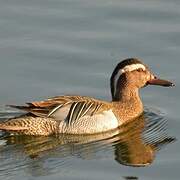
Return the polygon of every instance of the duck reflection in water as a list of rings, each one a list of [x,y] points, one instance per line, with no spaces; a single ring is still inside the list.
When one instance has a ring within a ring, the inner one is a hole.
[[[151,164],[155,158],[156,153],[163,147],[171,142],[175,142],[175,138],[169,137],[167,134],[167,123],[164,118],[154,113],[147,111],[137,119],[126,124],[115,130],[104,133],[97,134],[91,135],[69,135],[61,134],[63,135],[44,137],[46,136],[28,136],[22,135],[1,137],[1,140],[6,140],[6,145],[1,147],[0,148],[0,155],[5,154],[8,145],[14,145],[18,147],[18,152],[16,149],[15,154],[11,153],[15,157],[21,156],[23,153],[29,156],[30,158],[35,159],[42,157],[46,157],[47,158],[52,157],[65,158],[63,157],[74,156],[79,157],[85,159],[97,159],[99,154],[103,157],[104,150],[111,148],[114,152],[114,158],[118,163],[129,166],[134,166],[139,167],[146,166]]]

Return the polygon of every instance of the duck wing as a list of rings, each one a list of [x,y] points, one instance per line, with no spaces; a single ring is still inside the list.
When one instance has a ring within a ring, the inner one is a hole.
[[[42,101],[37,101],[29,103],[25,103],[27,104],[27,106],[23,106],[9,105],[11,107],[26,111],[36,116],[41,117],[49,117],[53,118],[57,120],[64,120],[69,124],[70,124],[80,118],[87,115],[91,116],[95,114],[97,114],[110,109],[110,104],[106,102],[92,98],[91,98],[84,96],[55,96],[57,97],[50,98],[46,100]]]

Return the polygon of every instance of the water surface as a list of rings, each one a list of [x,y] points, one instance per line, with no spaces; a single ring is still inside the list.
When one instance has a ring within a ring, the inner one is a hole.
[[[145,119],[144,123],[138,123],[142,126],[133,131],[135,135],[132,139],[141,141],[138,151],[139,155],[132,150],[127,150],[129,146],[133,147],[133,143],[129,142],[129,133],[125,132],[96,137],[84,139],[80,138],[64,137],[35,138],[29,137],[2,137],[0,141],[0,179],[38,179],[127,179],[179,179],[180,162],[178,153],[180,149],[179,138],[179,131],[180,127],[178,111],[180,106],[179,101],[179,93],[180,76],[179,72],[180,62],[180,2],[176,0],[169,1],[163,0],[150,1],[136,0],[114,0],[110,1],[102,0],[34,0],[30,1],[16,0],[8,0],[0,2],[0,92],[0,115],[1,119],[19,114],[19,112],[6,108],[4,104],[21,104],[28,101],[39,100],[51,96],[66,94],[75,94],[93,96],[101,99],[110,100],[109,80],[112,70],[119,60],[129,57],[138,57],[144,60],[157,75],[175,82],[176,88],[148,87],[141,91],[142,99],[146,107]],[[142,163],[149,162],[144,168],[130,165],[135,161],[134,156]],[[144,152],[148,153],[151,148],[151,155],[142,161]],[[172,141],[174,136],[178,141]]]

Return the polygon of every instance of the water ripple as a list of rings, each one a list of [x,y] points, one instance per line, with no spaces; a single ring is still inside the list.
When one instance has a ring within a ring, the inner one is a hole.
[[[25,171],[34,176],[42,176],[60,171],[61,167],[66,166],[64,167],[71,166],[72,159],[90,160],[94,160],[106,158],[112,158],[117,162],[123,165],[135,167],[143,167],[151,164],[154,160],[157,152],[168,144],[175,141],[175,138],[168,136],[168,125],[167,121],[161,113],[155,110],[150,109],[146,109],[143,115],[133,121],[126,124],[115,130],[105,133],[93,135],[63,135],[45,137],[41,136],[37,137],[29,136],[7,136],[1,135],[0,142],[0,157],[1,163],[0,167],[1,177],[10,176],[18,171]],[[1,119],[11,117],[19,112],[4,111],[0,110]]]

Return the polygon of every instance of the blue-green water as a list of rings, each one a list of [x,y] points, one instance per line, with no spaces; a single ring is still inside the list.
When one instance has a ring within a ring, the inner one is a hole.
[[[180,147],[178,139],[180,138],[179,131],[180,127],[178,111],[180,106],[179,97],[180,76],[179,72],[180,64],[180,2],[176,0],[169,1],[161,0],[144,1],[140,0],[114,0],[110,1],[104,0],[33,0],[29,1],[19,0],[1,0],[0,5],[0,110],[1,119],[19,114],[16,110],[6,109],[5,104],[22,104],[29,101],[38,100],[51,96],[66,94],[74,94],[91,96],[110,101],[109,79],[112,71],[118,61],[128,57],[138,57],[151,67],[152,71],[162,78],[169,79],[176,83],[176,88],[148,87],[144,88],[141,93],[146,110],[144,121],[145,128],[140,127],[134,132],[135,136],[130,136],[126,131],[120,134],[106,135],[98,137],[88,137],[84,139],[75,137],[59,137],[40,138],[22,137],[0,138],[0,179],[53,179],[113,179],[126,179],[131,178],[143,180],[159,179],[179,179],[180,161],[179,157]],[[151,148],[148,161],[150,165],[143,167],[133,167],[127,166],[127,159],[132,159],[131,163],[138,160],[145,163],[143,148]],[[142,153],[136,155],[136,149]],[[170,143],[175,136],[177,140]],[[143,138],[135,138],[141,134]],[[142,142],[135,143],[137,139]]]

